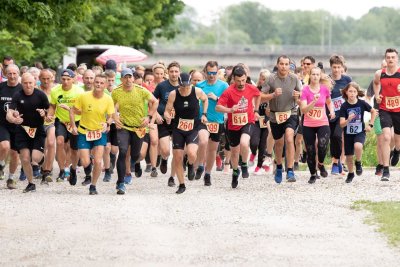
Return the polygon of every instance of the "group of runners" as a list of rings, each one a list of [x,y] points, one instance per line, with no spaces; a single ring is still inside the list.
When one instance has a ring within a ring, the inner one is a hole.
[[[400,158],[400,73],[397,50],[388,48],[382,66],[375,74],[365,99],[363,89],[346,74],[345,63],[343,56],[333,55],[330,59],[330,73],[325,73],[312,56],[303,57],[300,68],[286,55],[279,56],[274,71],[261,70],[256,84],[251,80],[249,70],[244,64],[222,69],[216,61],[208,61],[202,71],[182,72],[179,62],[171,62],[168,66],[158,63],[148,70],[140,67],[134,69],[124,68],[118,74],[114,60],[107,61],[105,68],[85,69],[80,73],[78,68],[72,66],[62,71],[60,83],[55,85],[55,72],[49,69],[29,68],[23,75],[11,57],[4,57],[3,64],[4,81],[0,85],[0,169],[0,180],[6,179],[8,189],[17,189],[17,165],[21,162],[20,181],[29,181],[23,192],[36,191],[35,178],[41,179],[41,185],[54,181],[68,181],[73,187],[78,181],[77,167],[82,165],[85,176],[81,185],[89,185],[89,194],[98,194],[96,186],[103,170],[103,182],[110,182],[115,168],[117,173],[116,194],[125,194],[127,185],[132,183],[132,171],[138,177],[142,176],[141,160],[146,159],[146,170],[152,178],[169,172],[167,184],[172,187],[176,186],[175,176],[178,182],[176,194],[185,193],[185,169],[189,181],[203,178],[205,186],[211,186],[215,161],[219,170],[232,174],[231,187],[236,189],[240,178],[250,177],[249,168],[256,163],[253,174],[266,174],[269,178],[270,162],[274,167],[272,174],[276,183],[282,183],[285,174],[286,182],[296,182],[296,173],[300,160],[307,163],[310,176],[308,183],[313,184],[321,177],[327,177],[328,173],[324,165],[329,146],[332,159],[331,175],[342,175],[345,161],[348,169],[346,180],[347,184],[363,172],[361,161],[367,131],[375,130],[378,144],[376,174],[383,181],[390,180],[389,165],[395,166]],[[52,172],[55,159],[60,171],[58,175]],[[371,112],[370,120],[364,123],[364,112]],[[6,177],[6,161],[10,165]],[[373,106],[368,103],[374,95]],[[172,146],[172,160],[168,167]]]

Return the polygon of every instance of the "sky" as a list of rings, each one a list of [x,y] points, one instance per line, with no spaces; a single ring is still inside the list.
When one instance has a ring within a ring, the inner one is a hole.
[[[329,11],[331,14],[343,17],[351,16],[356,19],[367,13],[373,7],[392,7],[400,9],[400,0],[386,0],[382,1],[372,0],[300,0],[288,0],[284,1],[280,0],[252,0],[262,4],[272,10],[282,11],[283,10],[307,10],[312,11],[320,9]],[[229,5],[238,4],[247,0],[182,0],[185,4],[194,7],[203,23],[207,25],[207,21],[211,21],[213,16],[217,14],[221,10]]]

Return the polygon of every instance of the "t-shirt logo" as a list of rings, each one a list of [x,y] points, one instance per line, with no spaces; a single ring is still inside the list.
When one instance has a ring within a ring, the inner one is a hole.
[[[7,112],[9,108],[9,104],[10,106],[11,102],[5,102],[4,107],[4,111]]]
[[[238,103],[239,109],[238,107],[238,112],[246,112],[248,107],[248,101],[243,95],[242,97],[239,101]]]
[[[188,108],[189,105],[187,101],[184,101],[184,108]]]

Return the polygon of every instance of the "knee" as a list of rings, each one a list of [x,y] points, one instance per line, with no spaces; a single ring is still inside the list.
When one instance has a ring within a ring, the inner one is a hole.
[[[8,150],[9,152],[10,148],[10,142],[0,142],[0,150],[5,152],[2,153],[7,153]]]
[[[94,165],[99,166],[103,165],[102,164],[102,158],[96,158],[93,160],[94,164]]]
[[[64,139],[62,138],[57,138],[56,140],[57,148],[63,149],[64,147]]]

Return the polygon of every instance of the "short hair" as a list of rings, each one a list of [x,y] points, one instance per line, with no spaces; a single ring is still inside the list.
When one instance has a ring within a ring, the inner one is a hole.
[[[170,68],[175,67],[179,68],[180,70],[180,65],[177,61],[173,61],[168,65],[167,69],[170,70]]]
[[[135,68],[135,70],[141,70],[145,71],[145,67],[141,65],[137,65]]]
[[[386,49],[385,53],[385,57],[387,53],[393,53],[393,52],[397,54],[398,54],[398,51],[394,48],[390,48]]]
[[[307,59],[309,59],[314,65],[315,61],[315,58],[311,56],[305,56],[303,60],[303,61]]]
[[[242,77],[243,75],[247,75],[246,71],[245,70],[242,66],[236,66],[233,68],[232,75],[234,77]]]
[[[344,66],[344,58],[338,55],[332,55],[329,60],[330,64],[330,66],[335,65],[333,64],[338,64]]]
[[[145,80],[146,77],[150,75],[154,76],[154,73],[150,71],[145,71],[143,78]]]
[[[6,60],[11,61],[9,60],[14,60],[12,56],[7,56],[9,55],[3,57],[3,62]]]
[[[208,66],[209,67],[217,67],[218,69],[218,62],[216,61],[208,61],[205,65],[204,70],[202,71],[206,72]]]
[[[288,59],[290,63],[290,58],[286,55],[281,55],[277,58],[277,62],[275,63],[279,64],[280,60],[283,59]]]
[[[97,78],[103,78],[107,80],[108,77],[107,76],[104,72],[99,74],[98,74],[94,77]]]
[[[143,77],[137,72],[133,72],[133,76],[134,80],[139,79],[143,79]]]
[[[108,70],[105,70],[104,74],[105,74],[107,78],[112,78],[116,76],[116,72],[115,74],[114,70],[110,69],[106,69]]]

